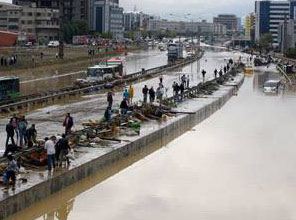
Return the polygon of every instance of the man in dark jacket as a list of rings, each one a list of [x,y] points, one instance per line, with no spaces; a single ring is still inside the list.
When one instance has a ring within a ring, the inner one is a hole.
[[[149,90],[146,84],[142,90],[143,96],[144,98],[143,99],[144,103],[147,103],[148,92]]]
[[[155,94],[156,96],[154,88],[152,86],[149,90],[149,95],[150,103],[153,103],[155,100]]]
[[[15,145],[14,136],[15,132],[14,131],[14,126],[12,124],[12,120],[10,120],[10,121],[6,126],[6,133],[7,133],[6,146],[5,144],[6,148],[9,142],[9,138],[10,139],[12,144]]]
[[[128,106],[127,101],[124,97],[120,105],[121,115],[125,115],[127,112],[129,107]]]
[[[66,161],[68,166],[70,163],[70,161],[68,157],[67,156],[71,148],[70,147],[67,139],[65,134],[63,134],[61,140],[60,138],[56,145],[56,154],[59,166],[62,166],[63,161]]]
[[[73,119],[70,114],[71,113],[67,113],[67,114],[64,120],[63,125],[65,128],[65,134],[67,135],[71,133],[71,128],[73,127],[74,123]]]
[[[30,128],[28,130],[27,128],[26,134],[28,143],[28,147],[30,148],[33,147],[34,143],[36,142],[37,132],[35,128],[35,124],[32,124]]]

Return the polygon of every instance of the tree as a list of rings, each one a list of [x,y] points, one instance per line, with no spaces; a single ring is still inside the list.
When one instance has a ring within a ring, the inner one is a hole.
[[[267,50],[271,48],[272,46],[273,41],[272,34],[270,33],[266,33],[268,34],[264,34],[260,39],[259,44],[260,48]]]
[[[68,43],[71,43],[72,41],[73,36],[86,35],[89,33],[88,25],[86,21],[64,21],[62,29],[63,31],[64,36],[64,40]]]
[[[296,57],[296,48],[290,48],[285,51],[285,55],[286,57],[295,59]]]

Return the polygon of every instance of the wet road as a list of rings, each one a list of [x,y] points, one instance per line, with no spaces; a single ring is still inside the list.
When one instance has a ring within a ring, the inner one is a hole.
[[[102,117],[107,106],[106,98],[106,94],[97,94],[86,96],[82,100],[68,103],[61,103],[34,111],[33,111],[25,116],[30,124],[36,124],[36,125],[40,139],[44,137],[63,133],[64,129],[62,123],[66,113],[69,112],[74,117],[75,125],[74,129],[82,129],[81,124],[90,119],[100,120]],[[189,75],[191,85],[195,85],[202,81],[200,74],[201,69],[205,69],[208,73],[206,76],[207,79],[211,79],[214,77],[213,72],[215,68],[219,68],[225,63],[225,59],[233,58],[238,59],[240,53],[234,54],[231,52],[217,52],[222,50],[206,49],[206,53],[202,59],[185,67],[169,72],[163,73],[164,83],[167,90],[167,95],[172,96],[172,87],[173,81],[179,82],[180,77],[184,74]],[[159,82],[158,76],[154,78],[134,84],[135,92],[135,101],[142,99],[142,89],[145,84],[150,88],[152,85],[156,89]],[[2,119],[0,122],[0,142],[5,144],[5,126],[7,123],[8,119]],[[122,91],[115,93],[114,102],[114,106],[118,108],[122,98]],[[3,150],[3,144],[0,148]]]
[[[276,95],[267,95],[262,93],[262,83],[267,79],[276,79],[280,78],[273,67],[268,69],[262,68],[253,76],[247,77],[237,97],[233,97],[222,109],[205,121],[174,141],[135,163],[128,161],[134,158],[130,158],[107,170],[41,202],[37,205],[9,219],[57,219],[61,220],[124,219],[166,219],[177,220],[181,219],[230,220],[268,219],[273,220],[285,219],[289,220],[296,219],[295,199],[296,195],[296,168],[295,130],[296,94],[293,90],[288,88]]]
[[[86,77],[86,74],[82,72],[75,72],[61,75],[57,75],[49,77],[35,79],[21,82],[21,94],[26,95],[41,92],[50,91],[67,87],[71,87],[76,80],[77,79]],[[148,69],[151,68],[167,64],[167,57],[166,52],[162,52],[157,49],[151,49],[150,49],[131,52],[126,56],[121,57],[125,60],[126,68],[126,73],[129,74],[137,72],[144,68]]]

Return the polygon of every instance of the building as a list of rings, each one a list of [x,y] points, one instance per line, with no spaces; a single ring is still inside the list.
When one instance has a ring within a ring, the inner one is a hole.
[[[250,38],[251,40],[252,30],[256,29],[255,28],[255,15],[256,14],[252,13],[246,16],[245,25],[245,36]]]
[[[35,36],[36,41],[40,43],[46,43],[49,41],[54,40],[58,40],[59,32],[59,10],[57,9],[45,8],[41,8],[37,7],[36,3],[32,3],[27,5],[22,6],[22,12],[20,21],[21,23],[21,27],[20,32],[23,32],[29,34],[27,35]]]
[[[92,29],[97,32],[100,33],[111,33],[113,37],[114,38],[119,39],[123,38],[123,8],[119,7],[119,1],[117,0],[99,0],[101,1],[96,0],[94,3],[92,21]]]
[[[278,38],[279,48],[282,53],[284,53],[287,49],[291,48],[295,48],[296,45],[295,44],[296,37],[295,32],[295,21],[291,19],[289,20],[288,20],[280,22],[278,30]]]
[[[226,28],[227,34],[231,35],[239,33],[240,29],[240,17],[239,19],[236,15],[228,14],[220,14],[222,15],[218,15],[218,17],[214,17],[213,22],[215,24],[222,24],[226,26]]]
[[[22,9],[22,7],[15,5],[1,2],[0,5],[0,30],[4,31],[17,32],[19,31],[20,27],[20,20]]]
[[[37,41],[41,43],[46,43],[51,40],[57,40],[59,32],[59,9],[43,8],[37,7],[38,4],[28,1],[26,2],[22,2],[22,6],[4,3],[0,3],[0,30],[6,31],[15,32],[19,34],[19,39],[24,41],[28,40]]]
[[[63,12],[64,18],[65,20],[72,21],[82,21],[80,20],[88,21],[90,10],[90,6],[91,0],[64,0]],[[29,4],[34,3],[36,3],[36,7],[38,8],[59,9],[60,9],[60,0],[13,0],[13,3],[20,6]]]
[[[225,25],[219,23],[215,23],[213,24],[214,26],[214,35],[217,36],[225,36],[227,33],[227,29]]]
[[[150,16],[142,12],[136,11],[133,11],[129,12],[124,12],[123,16],[124,26],[124,30],[127,31],[136,31],[147,30],[150,18]]]
[[[172,21],[157,19],[150,19],[149,21],[148,30],[149,32],[154,33],[164,32],[167,31],[174,32],[177,34],[188,34],[188,35],[192,34],[209,35],[213,35],[214,33],[214,24],[212,23],[208,23],[205,19],[201,22],[197,22],[193,21],[189,22],[179,21]]]
[[[258,42],[263,34],[271,33],[273,38],[273,46],[278,48],[279,44],[279,35],[278,37],[279,27],[280,23],[290,19],[295,20],[296,16],[296,0],[278,1],[269,1],[266,0],[262,1],[256,1],[255,4],[256,23],[255,28],[255,38]]]

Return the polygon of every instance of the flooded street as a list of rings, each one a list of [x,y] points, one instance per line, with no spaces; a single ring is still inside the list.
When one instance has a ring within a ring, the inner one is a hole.
[[[30,124],[36,124],[39,138],[43,138],[46,136],[54,135],[64,132],[64,128],[62,125],[65,115],[68,111],[74,118],[75,130],[82,128],[80,125],[90,119],[100,120],[103,116],[107,105],[106,94],[94,94],[90,95],[84,96],[82,100],[69,102],[63,102],[47,107],[32,111],[25,116]],[[207,72],[206,79],[210,79],[214,78],[213,72],[215,68],[219,68],[226,63],[225,59],[233,58],[238,59],[239,53],[234,54],[231,52],[217,52],[222,50],[206,49],[206,52],[202,59],[198,61],[179,69],[164,73],[163,72],[164,84],[167,91],[167,96],[171,96],[173,92],[172,89],[172,85],[174,81],[179,82],[181,76],[185,74],[190,77],[190,85],[196,85],[202,81],[200,71],[204,68]],[[134,101],[142,100],[142,89],[146,84],[149,88],[153,86],[155,90],[158,87],[159,77],[155,76],[156,77],[133,84],[135,91],[135,96]],[[5,127],[9,119],[2,119],[0,122],[0,143],[5,143]],[[122,91],[115,93],[114,102],[114,106],[118,108],[122,98]],[[1,145],[0,150],[3,149],[3,145]]]
[[[77,79],[86,78],[86,72],[81,71],[77,72],[53,76],[28,80],[21,82],[21,93],[24,95],[32,94],[40,92],[50,91],[67,87],[71,87]],[[134,73],[139,71],[143,68],[147,69],[167,64],[167,57],[166,52],[162,52],[157,49],[151,49],[130,52],[127,56],[124,56],[126,67],[126,73],[129,74]]]
[[[296,219],[296,210],[294,204],[296,200],[296,162],[295,157],[296,151],[294,138],[295,132],[296,93],[288,88],[276,95],[267,95],[262,92],[262,84],[269,79],[277,79],[281,77],[273,66],[268,69],[264,67],[257,69],[254,75],[247,77],[237,96],[232,98],[223,108],[208,119],[190,131],[165,146],[156,146],[149,152],[144,152],[129,157],[92,177],[86,179],[13,216],[8,220],[83,220],[103,219],[107,220],[124,219],[137,220],[164,219],[177,220],[181,219],[194,220],[198,219],[209,220],[238,220],[263,219],[274,220],[285,219],[289,220]],[[206,66],[212,69],[211,60],[221,61],[224,57],[228,56],[227,52],[222,53],[208,52],[200,62],[201,69],[204,63],[210,63]],[[175,73],[164,77],[170,82],[179,76]],[[191,67],[189,66],[181,71],[189,71]],[[139,88],[144,84],[139,83]]]

